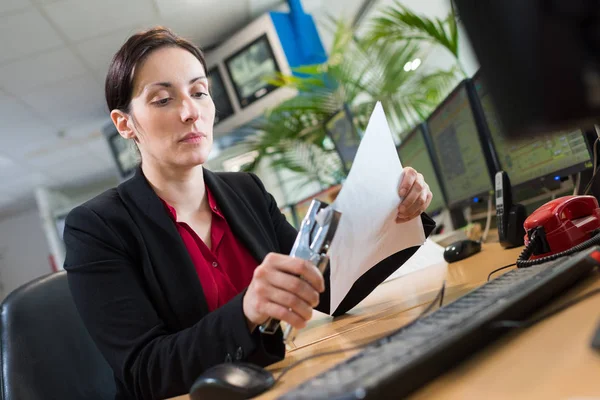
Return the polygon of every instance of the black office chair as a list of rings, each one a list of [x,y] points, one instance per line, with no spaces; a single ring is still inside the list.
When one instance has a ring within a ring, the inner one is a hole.
[[[0,339],[2,366],[2,400],[46,400],[51,399],[72,400],[113,400],[116,392],[112,370],[91,339],[80,318],[71,297],[67,282],[66,272],[62,271],[35,280],[17,289],[8,296],[1,305]]]

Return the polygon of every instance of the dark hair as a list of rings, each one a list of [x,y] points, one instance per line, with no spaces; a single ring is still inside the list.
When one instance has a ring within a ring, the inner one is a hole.
[[[198,47],[187,40],[175,34],[167,28],[158,26],[148,30],[137,33],[130,37],[114,56],[108,70],[105,83],[105,95],[107,104],[109,111],[116,109],[129,112],[130,104],[133,92],[134,71],[148,56],[153,51],[163,47],[180,47],[192,53],[201,63],[206,73],[208,73],[203,53]]]

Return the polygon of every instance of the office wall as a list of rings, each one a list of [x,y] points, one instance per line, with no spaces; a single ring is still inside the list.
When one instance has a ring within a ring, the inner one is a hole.
[[[50,252],[46,239],[43,232],[40,217],[36,208],[32,208],[0,221],[0,298],[4,299],[12,290],[38,277],[52,272],[48,257]]]

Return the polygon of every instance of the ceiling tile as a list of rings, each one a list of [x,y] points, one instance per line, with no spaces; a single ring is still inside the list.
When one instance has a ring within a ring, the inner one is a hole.
[[[114,169],[114,166],[110,166],[103,162],[98,160],[94,156],[80,154],[79,156],[70,159],[68,163],[62,163],[54,164],[46,168],[45,171],[50,177],[55,179],[60,184],[73,184],[77,182],[89,181],[91,177],[105,174]]]
[[[91,74],[81,76],[46,86],[41,91],[31,91],[22,97],[23,101],[42,115],[42,116],[53,124],[61,128],[68,128],[92,120],[98,119],[107,114],[103,96],[103,91],[101,86],[94,78]]]
[[[65,0],[33,0],[34,2],[42,5],[46,5],[55,3],[67,1]]]
[[[22,13],[8,15],[0,18],[0,38],[3,38],[0,50],[0,64],[25,56],[64,45],[64,43],[46,20],[41,15],[35,8]]]
[[[21,168],[18,164],[14,163],[11,159],[11,163],[0,161],[0,182],[7,182],[14,176],[20,172]],[[2,157],[2,160],[6,160],[9,158]]]
[[[82,138],[76,139],[58,139],[38,151],[30,153],[26,161],[26,164],[37,170],[46,171],[47,168],[57,165],[70,165],[75,160],[82,158],[88,158],[92,161],[97,161],[97,157],[86,147],[88,141]]]
[[[141,25],[140,26],[123,29],[104,35],[76,43],[77,52],[84,58],[88,65],[92,66],[99,74],[103,82],[111,60],[114,55],[125,42],[129,36],[145,27]]]
[[[222,7],[196,7],[191,7],[185,12],[167,15],[161,18],[160,23],[173,29],[175,33],[193,41],[197,45],[204,48],[222,40],[227,36],[238,30],[245,25],[250,22],[249,10],[245,7],[223,9]]]
[[[17,160],[33,147],[52,139],[55,134],[55,130],[50,126],[36,117],[28,107],[20,103],[17,99],[0,93],[0,151],[2,154],[9,155]]]
[[[0,85],[14,94],[26,93],[31,89],[35,90],[46,85],[80,75],[83,75],[86,71],[84,66],[74,54],[68,48],[63,48],[55,50],[37,55],[27,57],[11,63],[0,66]],[[43,71],[39,68],[43,65]]]
[[[28,0],[2,0],[0,3],[0,14],[4,14],[6,13],[13,12],[27,8],[31,6],[31,2]]]
[[[129,0],[125,1],[119,0],[86,1],[78,0],[69,0],[50,4],[45,6],[45,10],[54,23],[68,36],[71,41],[80,41],[119,29],[146,22],[155,18],[156,14],[151,0]]]

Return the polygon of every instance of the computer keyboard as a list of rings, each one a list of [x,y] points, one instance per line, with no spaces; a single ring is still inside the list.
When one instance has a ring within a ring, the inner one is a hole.
[[[279,399],[364,399],[401,398],[406,396],[508,331],[495,325],[498,321],[524,319],[543,306],[552,298],[562,293],[600,264],[600,247],[595,247],[569,257],[524,269],[513,270],[487,283],[414,323],[370,344],[357,354],[283,395]]]

